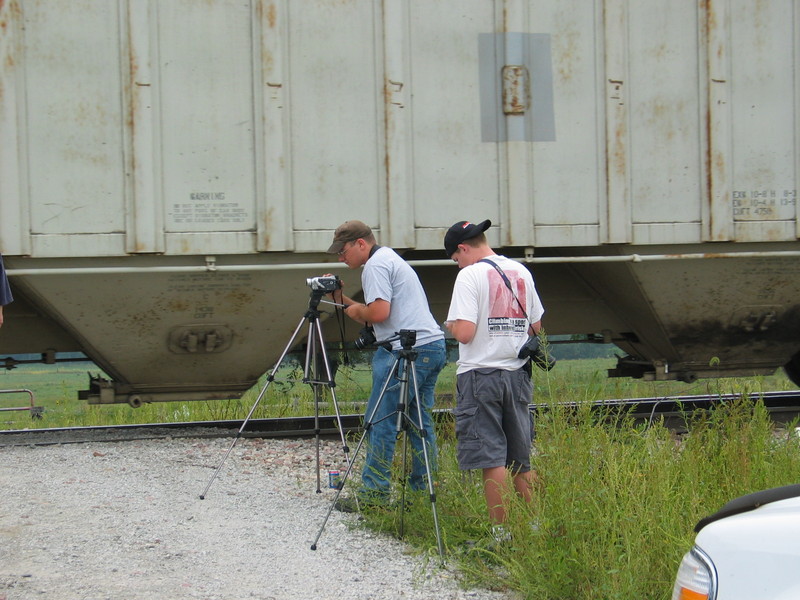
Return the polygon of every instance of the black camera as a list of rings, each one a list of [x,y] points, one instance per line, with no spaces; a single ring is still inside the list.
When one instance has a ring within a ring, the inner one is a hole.
[[[354,342],[355,347],[360,350],[373,345],[377,339],[374,333],[374,330],[372,326],[364,326],[359,332],[359,336]]]
[[[339,277],[335,275],[330,276],[321,276],[310,278],[306,280],[308,286],[313,290],[328,293],[342,288],[342,283]]]
[[[547,371],[551,370],[556,364],[556,359],[544,351],[541,347],[539,337],[535,335],[529,337],[518,353],[518,358],[523,359],[529,358],[539,368]]]

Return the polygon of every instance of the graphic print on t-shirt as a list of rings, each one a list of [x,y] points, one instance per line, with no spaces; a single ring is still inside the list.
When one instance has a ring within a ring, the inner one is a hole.
[[[488,280],[489,292],[488,327],[489,337],[517,336],[527,331],[527,320],[521,307],[526,305],[526,290],[524,280],[512,271],[506,274],[519,302],[514,297],[501,276],[494,268],[486,271]]]

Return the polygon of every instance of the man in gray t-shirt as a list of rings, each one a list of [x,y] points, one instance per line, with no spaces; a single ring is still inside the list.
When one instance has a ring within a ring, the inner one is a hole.
[[[412,490],[424,490],[427,483],[422,443],[426,442],[432,470],[436,465],[437,449],[432,414],[436,379],[446,360],[444,335],[430,311],[426,294],[416,273],[393,249],[377,245],[372,230],[361,221],[351,220],[338,227],[328,253],[335,254],[352,269],[363,267],[361,279],[365,303],[355,302],[339,290],[332,295],[334,300],[343,304],[345,314],[357,322],[372,326],[377,341],[389,340],[402,330],[416,331],[414,350],[418,355],[414,362],[420,399],[411,398],[408,414],[416,422],[407,431],[413,448],[412,467],[409,483]],[[395,448],[397,419],[387,418],[399,408],[400,382],[393,376],[376,411],[376,404],[401,347],[400,339],[392,341],[392,351],[379,347],[375,352],[372,362],[372,390],[365,414],[372,418],[359,498],[363,504],[386,504],[390,490],[390,471]],[[352,499],[343,498],[337,504],[338,509],[349,513],[357,507]],[[416,423],[417,401],[421,402],[422,423]]]

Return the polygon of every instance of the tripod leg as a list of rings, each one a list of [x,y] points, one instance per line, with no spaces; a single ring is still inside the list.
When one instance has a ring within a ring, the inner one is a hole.
[[[414,363],[410,361],[410,375],[413,386],[416,409],[419,426],[419,432],[422,443],[422,448],[427,478],[427,483],[438,549],[441,558],[444,559],[444,550],[440,530],[436,505],[436,498],[428,451],[428,432],[423,426],[424,424],[422,412],[422,400],[419,393],[416,370]],[[412,421],[412,424],[415,428],[417,424]]]
[[[399,506],[399,526],[398,535],[400,539],[404,538],[404,520],[406,505],[406,491],[408,474],[409,474],[407,462],[408,450],[408,433],[406,430],[405,435],[403,435],[401,481],[401,490]]]
[[[218,475],[223,465],[227,459],[233,448],[241,436],[247,424],[251,418],[256,408],[264,396],[275,375],[282,363],[286,355],[292,346],[303,323],[305,316],[299,322],[293,334],[275,365],[266,382],[237,433],[220,463],[199,498],[204,499],[211,485]]]
[[[335,392],[335,381],[331,370],[330,363],[324,341],[320,320],[316,320],[316,333],[319,343],[319,347],[323,357],[323,361],[327,377],[326,382],[330,390],[331,397],[334,408],[337,424],[341,439],[343,451],[347,462],[350,462],[348,446],[343,426],[341,420],[341,415],[337,398]],[[319,471],[319,455],[317,466]]]
[[[407,411],[410,405],[408,381],[409,376],[408,359],[404,358],[402,363],[400,379],[401,384],[397,416],[396,433],[398,440],[402,434],[402,463],[400,484],[401,488],[400,501],[398,506],[399,514],[399,520],[398,537],[402,539],[404,534],[405,500],[408,475],[408,467],[407,462],[408,450],[408,446]]]
[[[365,429],[356,447],[352,461],[348,463],[347,468],[344,474],[341,478],[334,497],[328,508],[322,523],[312,544],[310,550],[317,550],[317,544],[323,532],[329,518],[341,494],[353,468],[355,463],[355,459],[358,454],[370,429]]]
[[[341,494],[356,462],[356,458],[375,422],[375,416],[378,412],[384,399],[385,394],[391,380],[397,369],[399,358],[396,357],[374,406],[365,420],[364,426],[364,430],[357,445],[351,461],[349,461],[345,474],[341,478],[340,482],[335,495],[329,506],[319,530],[311,546],[311,550],[316,550],[318,542],[322,534],[333,509]],[[356,494],[355,498],[358,506],[358,497]]]
[[[320,394],[318,385],[319,383],[315,377],[317,372],[316,365],[316,346],[317,338],[315,337],[314,320],[316,319],[312,316],[308,326],[307,342],[304,372],[304,381],[308,383],[313,389],[314,401],[314,419],[315,441],[316,469],[316,479],[317,485],[316,492],[321,494],[320,459],[320,440],[319,409]]]

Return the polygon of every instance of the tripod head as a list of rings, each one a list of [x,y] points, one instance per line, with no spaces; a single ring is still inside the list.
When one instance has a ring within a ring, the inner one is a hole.
[[[384,348],[390,351],[392,342],[399,340],[402,348],[406,352],[410,351],[416,342],[416,330],[408,330],[404,329],[399,332],[395,332],[395,335],[384,340],[375,342],[375,346]]]
[[[318,306],[321,300],[326,293],[322,290],[312,290],[309,301],[309,310],[318,313]]]
[[[403,349],[408,350],[412,348],[416,342],[416,336],[417,332],[414,330],[408,330],[402,329],[398,335]]]

